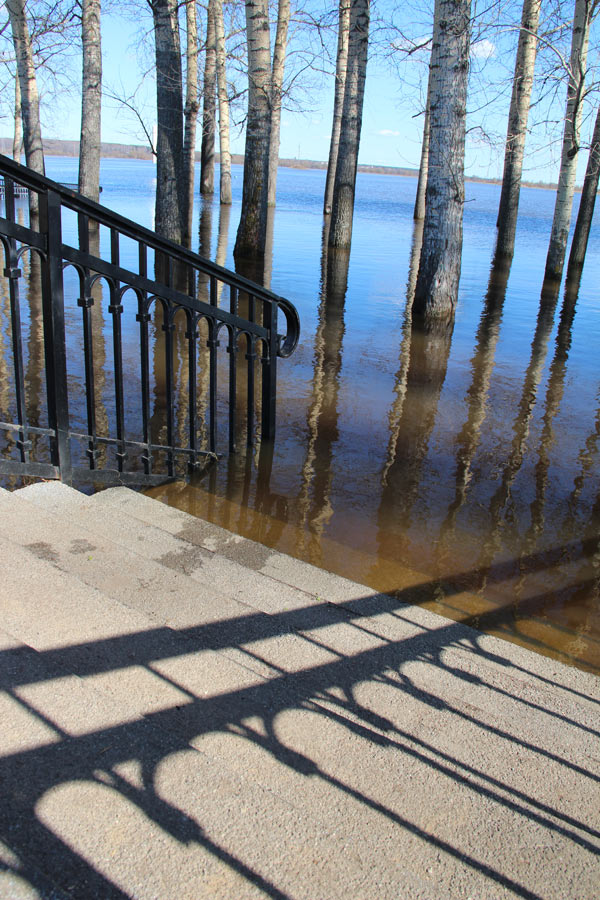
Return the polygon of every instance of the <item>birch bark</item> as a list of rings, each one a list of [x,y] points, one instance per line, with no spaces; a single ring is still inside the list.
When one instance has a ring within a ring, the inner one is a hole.
[[[453,315],[456,304],[461,267],[464,195],[464,160],[466,105],[469,59],[470,31],[470,0],[436,0],[431,61],[429,164],[422,248],[412,313],[426,318]]]
[[[270,134],[270,103],[271,69],[268,0],[246,0],[246,16],[248,55],[248,113],[246,134],[242,208],[234,252],[236,259],[264,257],[266,236],[268,172]]]
[[[597,113],[590,151],[573,239],[568,264],[567,276],[570,280],[579,276],[583,267],[594,211],[598,188],[600,172],[600,107]]]
[[[199,108],[198,83],[198,45],[196,0],[187,0],[186,5],[186,97],[184,111],[184,139],[183,150],[184,180],[183,191],[184,199],[183,222],[183,244],[187,247],[191,247],[194,192],[195,154],[197,123]]]
[[[338,155],[334,185],[331,219],[328,243],[330,247],[349,248],[351,243],[356,177],[362,120],[362,114],[367,63],[370,13],[370,0],[351,0],[348,53],[348,58]]]
[[[591,15],[595,0],[575,0],[575,4],[566,109],[561,161],[554,215],[544,277],[554,280],[560,280],[563,270],[570,225],[577,164],[580,145],[580,129],[582,114],[582,107]]]
[[[287,39],[290,17],[290,0],[279,0],[278,7],[278,17],[273,57],[271,87],[271,120],[268,173],[268,206],[275,206],[276,200],[276,187],[279,156],[282,95]]]
[[[524,0],[516,59],[507,131],[503,177],[497,224],[498,230],[496,249],[496,258],[513,258],[523,162],[537,48],[537,35],[541,4],[541,0]]]
[[[420,164],[416,196],[413,216],[414,220],[420,221],[424,219],[425,213],[425,200],[428,176],[429,158],[430,120],[430,80],[429,78],[423,128],[422,144]]]
[[[20,81],[17,73],[15,76],[15,109],[14,124],[13,147],[13,158],[16,162],[20,162],[23,149],[23,134],[21,110],[21,100]]]
[[[350,19],[350,0],[339,0],[338,35],[333,116],[324,199],[324,214],[329,215],[332,209],[334,184],[339,148],[340,135],[347,68]]]
[[[182,212],[184,207],[182,171],[183,167],[183,115],[180,43],[176,0],[153,0],[151,5],[154,22],[156,56],[157,114],[157,176],[155,226],[157,233],[181,244],[183,229]]]
[[[227,90],[226,67],[226,50],[223,15],[222,0],[213,0],[214,9],[218,104],[219,108],[219,146],[220,168],[220,203],[229,205],[232,201],[231,174],[230,132],[229,102]]]
[[[18,78],[20,83],[24,151],[27,166],[40,174],[44,174],[44,158],[39,113],[39,98],[30,35],[26,17],[24,0],[6,0],[6,6],[10,21],[16,58]]]
[[[212,194],[214,190],[214,159],[215,137],[216,85],[216,59],[215,36],[214,3],[209,2],[207,14],[206,46],[204,76],[203,121],[201,152],[200,193],[205,194]]]
[[[101,30],[101,0],[82,0],[82,104],[78,190],[83,194],[96,202],[99,201],[100,161],[101,149],[101,101],[102,79]]]

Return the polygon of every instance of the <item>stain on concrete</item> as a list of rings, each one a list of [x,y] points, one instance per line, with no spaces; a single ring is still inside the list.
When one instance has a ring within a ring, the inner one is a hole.
[[[177,537],[189,543],[202,546],[211,552],[215,553],[256,571],[260,571],[275,551],[254,542],[230,533],[221,528],[199,520],[191,524],[187,524],[177,533]]]
[[[70,552],[75,555],[82,554],[87,554],[92,552],[96,550],[96,547],[88,541],[84,539],[75,539],[71,541]]]
[[[199,547],[189,545],[177,550],[171,551],[165,554],[156,561],[176,571],[188,576],[201,569],[208,555],[206,551]]]
[[[57,551],[53,549],[49,543],[45,542],[34,542],[29,544],[25,545],[26,549],[30,550],[35,556],[42,560],[54,563],[58,563],[59,555]]]

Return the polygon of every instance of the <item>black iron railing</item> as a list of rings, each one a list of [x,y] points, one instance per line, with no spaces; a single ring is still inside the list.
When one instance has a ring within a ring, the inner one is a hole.
[[[201,465],[227,447],[232,452],[240,440],[250,443],[274,438],[277,358],[290,356],[298,343],[299,321],[295,307],[288,300],[167,240],[0,155],[3,190],[0,197],[0,237],[5,257],[3,293],[7,324],[0,336],[0,439],[0,474],[106,482],[152,484]],[[38,333],[40,371],[35,375],[34,335]],[[33,384],[44,383],[43,399],[35,398]],[[278,333],[278,319],[285,319],[285,333]]]

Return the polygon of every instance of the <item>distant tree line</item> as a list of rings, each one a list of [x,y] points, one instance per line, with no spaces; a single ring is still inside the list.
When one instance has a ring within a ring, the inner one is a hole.
[[[265,252],[267,209],[275,203],[282,108],[299,102],[298,90],[320,70],[328,69],[333,79],[333,109],[330,148],[323,206],[330,248],[347,251],[350,247],[368,56],[388,59],[409,85],[408,67],[420,93],[424,126],[415,218],[423,220],[423,237],[415,284],[413,313],[424,318],[451,317],[456,305],[461,266],[467,121],[485,135],[486,111],[510,92],[495,261],[509,263],[514,253],[520,192],[532,109],[543,110],[549,133],[554,121],[562,121],[562,149],[555,210],[545,269],[546,279],[560,282],[565,264],[578,159],[584,149],[590,152],[568,268],[569,278],[581,275],[593,215],[600,165],[600,125],[593,30],[600,0],[493,0],[480,14],[470,0],[434,0],[427,26],[420,11],[413,23],[406,7],[399,25],[395,6],[378,11],[373,29],[370,0],[340,0],[336,10],[312,0],[229,0],[183,0],[129,0],[151,25],[156,89],[156,141],[144,125],[157,162],[155,229],[170,239],[190,246],[197,133],[200,141],[200,191],[208,196],[214,192],[215,155],[218,142],[221,204],[231,204],[230,123],[243,101],[246,139],[242,206],[234,252],[236,260],[259,259]],[[20,157],[22,145],[28,167],[44,172],[37,74],[58,68],[60,55],[77,44],[80,50],[82,99],[79,190],[97,201],[101,144],[102,57],[101,0],[6,0],[5,36],[12,36],[11,49],[6,44],[2,60],[14,79],[14,155]],[[479,49],[512,40],[512,78],[501,86],[486,78]],[[587,147],[582,142],[582,121],[591,115],[597,120]]]

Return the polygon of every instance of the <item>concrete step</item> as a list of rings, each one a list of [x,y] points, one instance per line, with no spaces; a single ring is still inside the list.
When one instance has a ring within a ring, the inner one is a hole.
[[[328,574],[318,588],[316,570],[289,558],[220,532],[125,488],[86,498],[61,485],[42,485],[0,497],[0,560],[3,574],[0,648],[1,716],[12,723],[0,738],[0,791],[9,784],[12,801],[0,812],[1,838],[25,873],[29,862],[71,897],[302,897],[311,898],[596,897],[600,827],[598,819],[598,679],[356,585]],[[238,600],[243,556],[255,564],[243,604]],[[188,569],[172,565],[172,553],[189,562]]]

